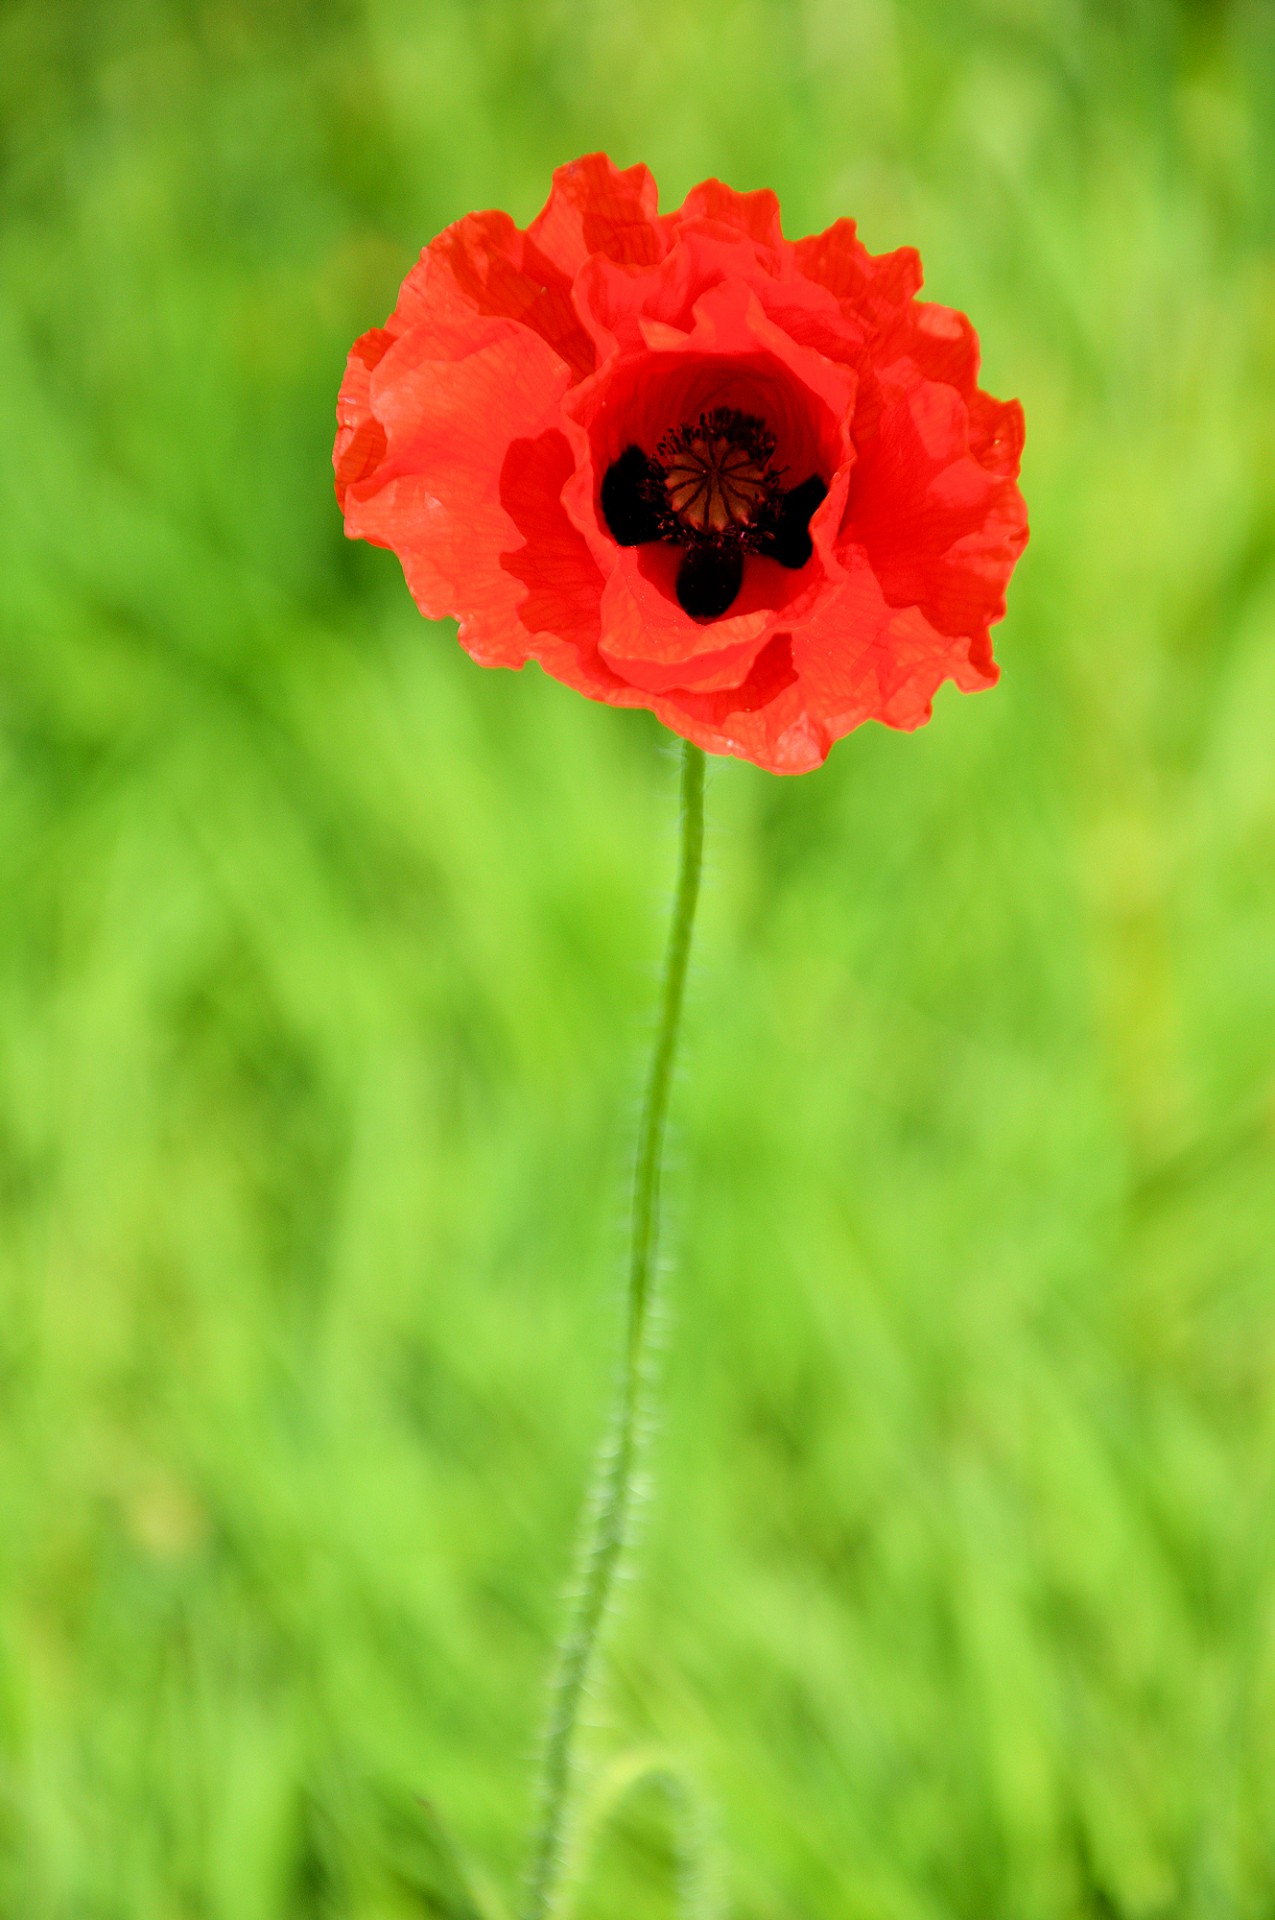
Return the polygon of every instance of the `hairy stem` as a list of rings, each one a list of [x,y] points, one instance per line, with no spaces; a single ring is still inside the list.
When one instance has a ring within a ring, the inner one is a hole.
[[[702,863],[705,759],[702,749],[684,742],[681,787],[681,861],[663,977],[655,1046],[641,1115],[634,1177],[631,1252],[628,1270],[626,1335],[616,1403],[598,1469],[594,1502],[587,1524],[581,1576],[555,1681],[542,1768],[539,1815],[533,1838],[522,1920],[549,1920],[555,1909],[572,1792],[574,1750],[581,1709],[626,1537],[632,1502],[657,1246],[663,1148]]]

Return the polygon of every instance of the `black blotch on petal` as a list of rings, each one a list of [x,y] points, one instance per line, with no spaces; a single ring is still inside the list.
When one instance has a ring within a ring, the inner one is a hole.
[[[694,619],[706,621],[718,618],[728,610],[739,592],[743,576],[743,553],[738,545],[722,546],[695,546],[687,551],[677,574],[676,591],[680,606]]]
[[[802,568],[811,557],[813,546],[809,530],[810,519],[827,495],[828,488],[819,476],[813,475],[783,495],[770,537],[762,551],[786,567],[793,569]]]
[[[609,532],[620,546],[627,547],[658,540],[661,530],[660,518],[651,496],[652,485],[659,479],[658,471],[639,446],[631,445],[608,468],[601,486],[601,507]]]

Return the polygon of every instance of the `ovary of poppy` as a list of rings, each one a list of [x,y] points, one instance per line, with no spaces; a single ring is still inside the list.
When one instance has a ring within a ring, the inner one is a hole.
[[[702,183],[676,212],[661,215],[650,173],[593,154],[557,171],[547,205],[524,233],[502,212],[468,215],[433,241],[407,276],[390,319],[354,344],[340,391],[334,465],[347,534],[394,550],[422,613],[458,619],[461,644],[483,665],[521,667],[528,659],[595,700],[651,708],[670,728],[711,751],[739,755],[777,773],[818,766],[835,740],[868,718],[905,729],[921,725],[943,680],[971,692],[996,681],[989,637],[1028,528],[1017,476],[1023,440],[1022,409],[978,388],[978,340],[964,315],[917,298],[921,263],[912,249],[871,256],[848,219],[797,243],[783,238],[775,195]]]

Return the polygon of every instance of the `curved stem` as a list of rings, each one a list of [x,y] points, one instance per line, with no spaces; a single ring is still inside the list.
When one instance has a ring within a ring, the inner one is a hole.
[[[600,1460],[593,1508],[586,1529],[581,1578],[555,1681],[542,1768],[539,1817],[534,1833],[522,1920],[548,1920],[554,1909],[571,1797],[574,1749],[580,1712],[627,1532],[632,1500],[657,1244],[664,1140],[702,862],[705,759],[702,749],[684,742],[681,787],[681,861],[663,977],[656,1041],[640,1120],[634,1180],[631,1249],[627,1285],[627,1326],[621,1374],[611,1428]]]

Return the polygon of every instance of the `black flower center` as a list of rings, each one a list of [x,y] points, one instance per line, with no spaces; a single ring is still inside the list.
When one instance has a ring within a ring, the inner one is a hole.
[[[783,486],[784,469],[774,467],[775,439],[760,419],[728,408],[718,408],[664,435],[654,457],[632,444],[608,468],[601,487],[601,510],[614,540],[623,547],[662,541],[685,549],[675,585],[679,604],[695,619],[706,621],[721,617],[732,605],[742,585],[745,554],[765,555],[792,569],[803,567],[812,555],[809,520],[828,492],[825,482],[815,474],[790,489]]]

